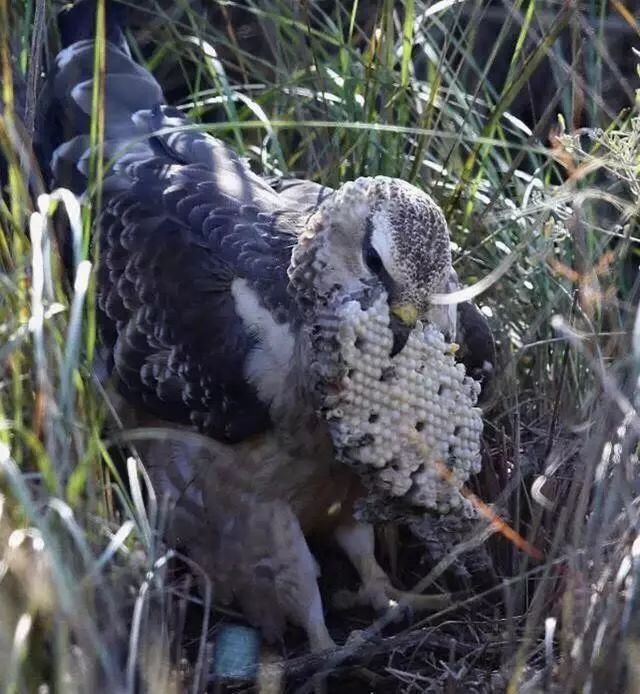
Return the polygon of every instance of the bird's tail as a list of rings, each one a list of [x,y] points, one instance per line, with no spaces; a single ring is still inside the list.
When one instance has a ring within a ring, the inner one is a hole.
[[[80,41],[91,40],[95,38],[99,3],[95,0],[81,0],[60,12],[57,19],[58,27],[62,48],[66,48]],[[105,20],[105,34],[107,41],[118,47],[124,52],[128,52],[128,48],[124,34],[128,21],[127,7],[118,1],[104,0]]]
[[[126,8],[118,2],[105,0],[105,32],[104,65],[96,67],[96,35],[98,2],[94,0],[81,0],[59,15],[58,23],[63,48],[56,57],[49,81],[45,104],[49,136],[48,161],[53,185],[65,185],[80,194],[85,191],[89,174],[91,155],[91,134],[92,119],[101,116],[100,121],[104,124],[103,139],[103,160],[121,166],[125,164],[128,155],[144,150],[153,155],[148,133],[153,132],[152,115],[165,101],[161,88],[150,72],[133,60],[124,34],[127,18]],[[102,184],[114,188],[126,185],[123,179],[118,177],[115,168]],[[104,69],[104,87],[100,100],[96,100],[96,75]]]

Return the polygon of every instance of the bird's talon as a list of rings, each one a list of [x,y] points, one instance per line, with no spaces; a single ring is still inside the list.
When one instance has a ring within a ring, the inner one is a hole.
[[[423,594],[397,590],[393,588],[390,593],[394,601],[402,608],[408,609],[412,612],[431,611],[437,611],[445,608],[451,605],[451,598],[448,593],[434,594]]]

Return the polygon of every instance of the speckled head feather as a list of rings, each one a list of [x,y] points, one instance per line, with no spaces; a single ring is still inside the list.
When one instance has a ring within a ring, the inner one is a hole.
[[[310,218],[293,254],[289,274],[292,286],[304,310],[310,310],[339,293],[353,297],[371,298],[379,293],[376,289],[387,291],[389,303],[413,303],[421,317],[428,317],[430,294],[445,290],[451,269],[450,239],[443,214],[431,197],[414,186],[399,179],[377,177],[359,179],[345,184],[321,205],[317,212]],[[379,267],[373,267],[367,260],[367,247],[377,258]]]

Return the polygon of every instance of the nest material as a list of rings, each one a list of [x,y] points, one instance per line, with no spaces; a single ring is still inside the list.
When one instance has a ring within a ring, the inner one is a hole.
[[[374,495],[384,497],[395,508],[398,501],[442,514],[455,510],[472,513],[460,491],[462,484],[481,467],[480,442],[482,423],[480,410],[475,407],[480,388],[479,384],[465,374],[464,366],[455,362],[455,345],[446,343],[442,334],[432,325],[417,324],[403,350],[393,358],[389,356],[393,340],[386,297],[382,294],[369,308],[363,309],[357,301],[350,301],[336,307],[333,319],[320,320],[315,344],[322,354],[320,368],[321,409],[329,425],[337,457],[357,469]]]

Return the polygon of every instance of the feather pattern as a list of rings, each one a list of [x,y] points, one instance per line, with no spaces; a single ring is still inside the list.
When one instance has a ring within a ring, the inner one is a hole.
[[[287,270],[295,243],[308,217],[335,191],[319,184],[303,180],[267,181],[254,174],[240,157],[218,140],[197,129],[179,110],[165,105],[162,90],[151,74],[133,61],[124,40],[119,41],[114,28],[110,29],[113,41],[106,46],[104,158],[111,165],[103,182],[104,209],[99,224],[98,300],[102,340],[122,393],[154,414],[179,423],[193,424],[202,432],[228,442],[239,441],[270,427],[269,404],[245,377],[251,352],[260,348],[257,336],[237,313],[231,287],[235,279],[244,279],[278,324],[299,322],[298,308],[288,292]],[[88,133],[93,85],[93,41],[80,39],[58,54],[54,84],[54,113],[65,114],[64,138],[53,152],[52,167],[57,184],[70,184],[79,194],[85,190],[90,158]],[[461,321],[470,320],[459,332],[473,339],[484,330],[477,312],[467,307],[458,314]]]
[[[288,293],[287,269],[297,236],[296,209],[249,169],[245,162],[221,142],[198,130],[177,110],[165,105],[160,87],[150,73],[132,61],[125,44],[107,43],[107,71],[105,87],[105,160],[111,164],[103,183],[103,210],[99,222],[98,303],[102,343],[122,394],[157,416],[180,423],[195,425],[201,432],[234,443],[270,427],[269,402],[262,399],[246,376],[247,359],[259,346],[258,338],[237,312],[231,288],[234,280],[243,279],[278,324],[296,320],[296,308]],[[53,154],[53,172],[58,184],[71,180],[78,193],[85,189],[90,157],[88,130],[93,84],[93,41],[71,43],[58,57],[54,88],[58,112],[66,114],[67,139],[60,143]]]

